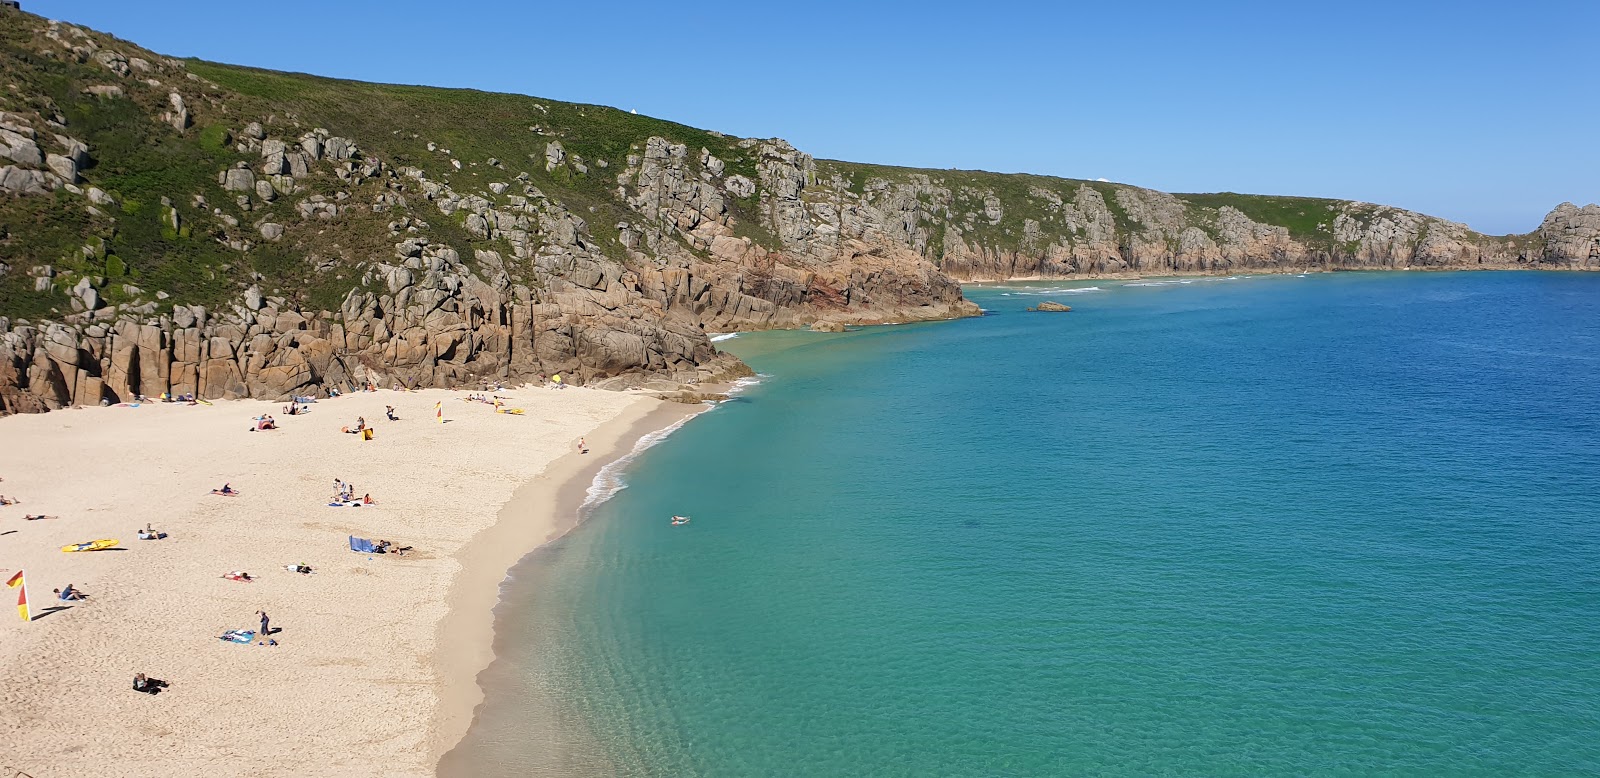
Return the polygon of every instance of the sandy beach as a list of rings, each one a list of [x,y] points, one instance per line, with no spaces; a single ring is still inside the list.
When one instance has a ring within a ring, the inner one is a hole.
[[[24,624],[15,613],[16,589],[3,589],[7,606],[0,618],[0,768],[36,776],[313,775],[364,776],[431,775],[438,757],[463,735],[481,695],[474,678],[492,658],[492,609],[507,569],[530,550],[570,529],[576,515],[557,509],[562,490],[580,489],[602,464],[628,452],[640,436],[673,423],[695,409],[636,395],[578,389],[501,391],[523,415],[496,414],[488,404],[463,402],[464,390],[359,393],[312,404],[310,415],[285,416],[280,403],[249,401],[76,409],[0,420],[0,493],[22,502],[0,508],[0,576],[24,570],[35,620]],[[219,641],[224,630],[259,630],[258,609],[270,615],[276,646]],[[349,534],[415,548],[403,556],[351,552]],[[350,482],[375,505],[329,507],[337,478]],[[63,554],[63,544],[117,538],[115,550]],[[138,671],[171,684],[154,697],[132,691]],[[70,583],[90,595],[84,602],[59,602],[51,591]],[[373,440],[339,432],[360,415],[376,430]],[[278,430],[250,432],[251,418],[267,412],[278,420]],[[146,523],[169,535],[160,541],[135,539]],[[210,494],[225,481],[241,493],[231,498]],[[252,574],[249,583],[221,577],[234,570]],[[448,424],[434,420],[436,401],[442,401]],[[401,421],[385,420],[384,405],[394,405]],[[311,575],[284,569],[297,563],[312,566]],[[589,454],[576,453],[578,438],[587,438]],[[28,513],[60,517],[25,522]]]

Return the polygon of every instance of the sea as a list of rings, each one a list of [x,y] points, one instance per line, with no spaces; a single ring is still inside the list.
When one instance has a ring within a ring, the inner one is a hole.
[[[745,334],[718,341],[761,374],[724,402],[602,473],[577,531],[523,560],[504,585],[485,705],[445,768],[482,776],[1413,776],[1600,775],[1600,273],[1482,272],[1278,275],[968,286],[984,317],[828,334],[794,331]],[[1045,299],[1071,305],[1069,314],[1026,311]]]

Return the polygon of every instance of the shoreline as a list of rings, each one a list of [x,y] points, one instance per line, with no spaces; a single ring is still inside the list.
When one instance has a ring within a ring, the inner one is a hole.
[[[605,468],[629,456],[644,437],[664,431],[708,409],[703,405],[662,402],[650,408],[638,403],[590,433],[588,455],[569,452],[517,488],[498,512],[494,523],[477,534],[453,556],[461,567],[449,583],[450,607],[435,627],[436,647],[432,660],[442,688],[429,731],[428,761],[437,776],[441,760],[458,746],[473,724],[487,695],[479,679],[497,658],[494,648],[498,629],[496,613],[506,581],[518,562],[582,524],[590,486]]]

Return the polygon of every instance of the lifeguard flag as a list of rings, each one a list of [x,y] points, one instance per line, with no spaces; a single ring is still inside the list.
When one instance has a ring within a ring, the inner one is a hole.
[[[21,619],[26,622],[31,620],[23,571],[20,570],[7,581],[7,586],[11,588],[19,588],[18,608]]]
[[[442,401],[438,401],[436,404],[436,417],[439,423],[443,423],[442,405]]]

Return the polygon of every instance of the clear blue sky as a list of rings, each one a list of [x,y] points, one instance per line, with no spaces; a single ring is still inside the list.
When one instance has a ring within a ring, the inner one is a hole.
[[[1490,233],[1527,232],[1559,201],[1600,202],[1600,2],[1528,2],[1132,2],[722,2],[314,2],[287,0],[265,3],[103,0],[23,0],[24,9],[110,32],[162,53],[366,80],[480,88],[607,105],[744,136],[782,137],[818,157],[926,167],[954,167],[1107,179],[1171,191],[1230,191],[1353,198],[1407,207],[1464,222]]]

